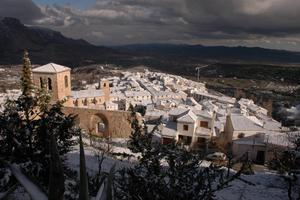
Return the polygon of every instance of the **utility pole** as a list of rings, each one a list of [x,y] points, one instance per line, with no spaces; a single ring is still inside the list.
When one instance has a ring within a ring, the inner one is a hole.
[[[197,78],[199,82],[200,76],[200,72],[201,66],[200,68],[199,66],[195,68],[197,72]]]
[[[199,82],[200,79],[200,70],[203,68],[210,66],[211,65],[206,65],[202,66],[199,66],[194,69],[197,71],[197,76]]]

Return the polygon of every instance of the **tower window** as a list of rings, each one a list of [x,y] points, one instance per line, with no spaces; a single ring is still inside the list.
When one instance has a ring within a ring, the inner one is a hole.
[[[68,77],[67,74],[64,78],[65,84],[65,88],[69,87],[68,86]]]
[[[88,105],[88,101],[89,100],[85,99],[83,101],[84,106],[87,106]]]
[[[52,82],[51,78],[48,78],[48,90],[52,90]]]
[[[104,82],[103,87],[106,87],[106,83],[105,84]]]

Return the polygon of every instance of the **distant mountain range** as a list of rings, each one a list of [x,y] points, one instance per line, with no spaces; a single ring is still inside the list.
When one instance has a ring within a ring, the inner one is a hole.
[[[257,47],[244,47],[240,46],[236,47],[216,46],[190,45],[183,44],[179,45],[169,44],[133,44],[131,45],[120,46],[116,48],[116,49],[138,54],[157,56],[160,55],[170,57],[181,57],[193,59],[193,58],[202,59],[207,61],[228,62],[249,62],[253,63],[258,62],[258,63],[262,62],[271,63],[273,62],[278,63],[300,63],[300,52],[294,52],[283,50],[278,50],[268,49]]]
[[[49,62],[55,62],[75,66],[87,63],[102,62],[113,59],[114,55],[118,57],[121,55],[117,51],[107,47],[95,46],[81,39],[79,40],[71,39],[64,36],[59,32],[44,28],[36,27],[29,27],[22,24],[18,19],[12,18],[2,18],[0,21],[0,64],[12,64],[21,63],[22,61],[23,50],[28,48],[32,62],[38,64],[43,64]]]
[[[104,63],[110,63],[125,66],[130,66],[141,65],[152,66],[160,69],[176,67],[194,66],[199,63],[270,63],[300,63],[300,53],[281,50],[275,50],[260,48],[213,46],[191,45],[155,44],[137,44],[111,47],[97,46],[93,45],[82,39],[77,40],[68,38],[64,36],[59,32],[44,28],[24,26],[17,18],[0,18],[0,64],[17,64],[22,62],[21,58],[24,48],[29,50],[32,62],[36,64],[44,64],[50,62],[54,62],[67,65],[73,67],[89,64]]]

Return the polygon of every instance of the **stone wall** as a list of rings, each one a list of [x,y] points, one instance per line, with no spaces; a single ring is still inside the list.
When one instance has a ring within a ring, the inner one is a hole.
[[[77,115],[77,119],[76,119],[78,126],[88,133],[101,136],[106,136],[104,137],[110,136],[113,138],[128,138],[131,133],[131,126],[130,122],[131,114],[130,112],[122,111],[113,111],[93,109],[86,108],[68,107],[64,107],[62,111],[66,114],[72,114]],[[101,122],[105,123],[106,129],[102,134],[97,131],[97,122]]]

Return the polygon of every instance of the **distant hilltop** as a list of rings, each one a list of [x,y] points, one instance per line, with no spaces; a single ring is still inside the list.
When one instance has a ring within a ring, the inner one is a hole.
[[[28,49],[32,58],[33,63],[38,64],[44,64],[50,62],[54,62],[72,67],[98,63],[109,63],[124,66],[130,66],[145,65],[160,69],[178,67],[178,66],[185,67],[193,66],[199,63],[213,63],[217,62],[222,63],[260,63],[269,64],[273,63],[286,64],[300,64],[300,53],[281,50],[274,50],[255,47],[251,48],[247,47],[234,47],[193,45],[155,44],[134,44],[121,46],[107,47],[93,45],[82,39],[73,39],[66,37],[59,32],[42,27],[36,27],[26,26],[17,19],[3,16],[0,20],[0,64],[17,64],[21,63],[21,56],[24,49]]]
[[[44,28],[38,27],[31,27],[23,25],[18,19],[5,17],[0,20],[0,64],[17,64],[21,63],[21,56],[24,49],[28,49],[32,58],[33,63],[38,64],[43,64],[52,61],[63,64],[67,64],[72,66],[76,66],[82,63],[91,61],[94,62],[103,62],[111,56],[115,54],[115,50],[105,47],[95,46],[82,39],[77,40],[65,37],[59,32]]]

